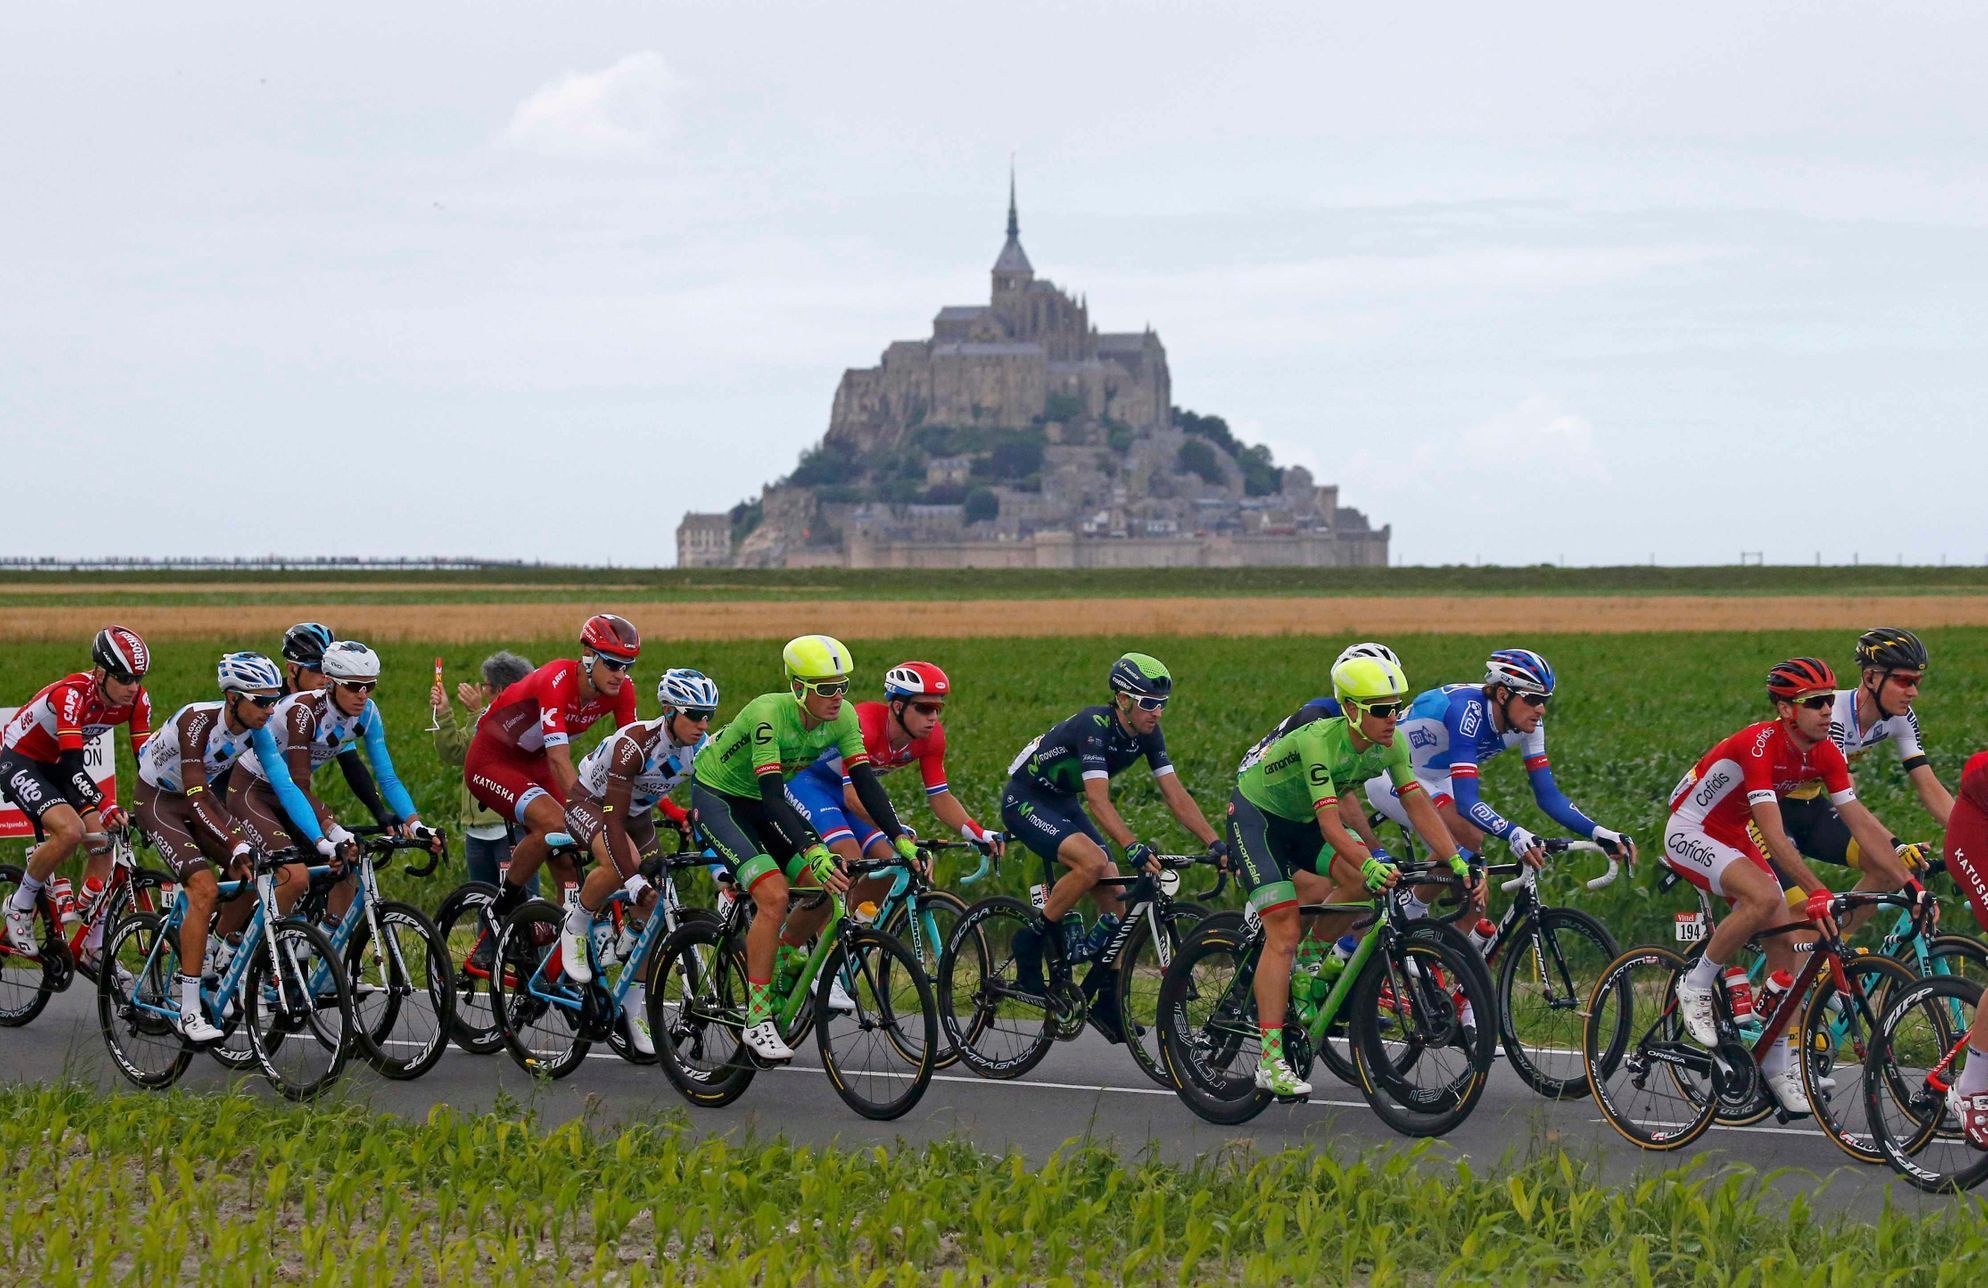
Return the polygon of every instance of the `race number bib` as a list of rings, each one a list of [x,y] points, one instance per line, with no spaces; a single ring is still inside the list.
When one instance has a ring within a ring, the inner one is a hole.
[[[1705,939],[1708,929],[1707,920],[1702,912],[1680,912],[1675,915],[1675,938],[1678,943],[1694,943]]]

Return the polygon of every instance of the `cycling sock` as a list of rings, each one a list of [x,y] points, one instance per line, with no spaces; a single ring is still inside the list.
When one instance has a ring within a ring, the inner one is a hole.
[[[1695,963],[1685,977],[1686,983],[1695,988],[1712,988],[1725,968],[1724,964],[1714,962],[1708,954],[1703,954]]]
[[[749,980],[749,1001],[746,1021],[749,1026],[764,1022],[771,1018],[772,1006],[772,995],[771,980]]]
[[[1965,1097],[1988,1091],[1988,1052],[1977,1050],[1970,1042],[1957,1085],[1959,1093]]]
[[[10,907],[18,911],[30,912],[34,910],[36,901],[44,888],[44,882],[29,876],[24,875],[12,899]]]
[[[110,919],[106,916],[98,919],[91,927],[86,935],[85,944],[85,949],[94,955],[101,952],[106,928],[106,923]]]
[[[1785,1069],[1793,1055],[1792,1040],[1784,1039],[1776,1042],[1761,1060],[1760,1066],[1762,1074],[1771,1077],[1779,1073]]]
[[[1261,1061],[1267,1062],[1273,1059],[1282,1060],[1284,1055],[1282,1041],[1282,1025],[1261,1028]]]
[[[565,928],[568,933],[578,936],[584,936],[591,930],[593,914],[587,910],[576,900],[574,906],[567,911],[565,922]]]
[[[198,976],[189,976],[181,973],[178,977],[180,989],[180,1005],[183,1015],[187,1017],[201,1015],[203,1011],[199,990],[201,981]]]

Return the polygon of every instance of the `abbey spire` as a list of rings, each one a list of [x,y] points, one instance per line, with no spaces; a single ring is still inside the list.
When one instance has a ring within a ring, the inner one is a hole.
[[[1020,243],[1014,171],[1011,164],[1010,185],[1010,198],[1007,217],[1006,242],[992,270],[994,292],[997,297],[1006,291],[1019,290],[1027,286],[1034,278],[1033,268]]]

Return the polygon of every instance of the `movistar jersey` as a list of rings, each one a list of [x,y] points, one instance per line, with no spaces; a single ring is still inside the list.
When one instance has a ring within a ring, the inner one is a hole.
[[[713,736],[694,761],[694,780],[720,792],[753,799],[761,798],[761,775],[777,775],[781,781],[803,770],[831,748],[840,752],[844,769],[869,763],[854,702],[844,702],[835,720],[807,728],[801,705],[787,692],[764,694],[746,704],[732,722]]]
[[[1008,768],[1011,775],[1021,775],[1045,790],[1062,795],[1077,795],[1086,779],[1110,779],[1143,757],[1156,777],[1174,772],[1158,725],[1148,734],[1128,733],[1108,704],[1083,709],[1025,746]]]
[[[1406,741],[1397,736],[1391,746],[1370,745],[1361,751],[1353,748],[1352,735],[1344,716],[1305,721],[1288,732],[1273,731],[1252,750],[1239,767],[1238,788],[1245,798],[1268,814],[1296,821],[1314,819],[1318,810],[1337,804],[1338,796],[1383,773],[1399,793],[1419,790]]]

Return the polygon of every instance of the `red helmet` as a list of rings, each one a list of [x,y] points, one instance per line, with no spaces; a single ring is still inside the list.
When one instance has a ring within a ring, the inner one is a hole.
[[[138,634],[120,625],[111,625],[100,631],[93,644],[92,655],[94,664],[103,668],[107,673],[125,683],[134,682],[149,671],[149,648]]]
[[[946,675],[937,665],[921,661],[905,661],[891,668],[885,676],[884,688],[888,698],[906,698],[920,696],[944,698],[950,694],[950,684]]]
[[[602,656],[621,662],[633,662],[640,653],[640,636],[636,628],[627,619],[611,614],[597,614],[587,620],[582,629],[580,640],[582,647]]]
[[[1837,682],[1832,670],[1827,663],[1812,657],[1800,657],[1781,662],[1770,669],[1767,678],[1767,690],[1771,699],[1792,700],[1809,693],[1836,689]]]

